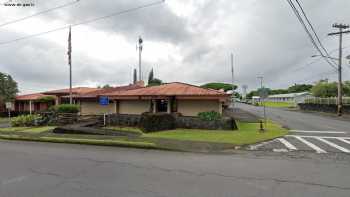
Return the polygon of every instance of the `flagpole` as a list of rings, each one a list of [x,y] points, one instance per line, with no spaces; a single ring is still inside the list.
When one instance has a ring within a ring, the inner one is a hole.
[[[234,107],[235,103],[235,97],[234,86],[235,88],[234,83],[234,56],[232,52],[231,54],[231,66],[232,82],[232,107]]]
[[[68,56],[69,72],[69,96],[70,104],[73,104],[72,93],[72,69],[71,54],[72,50],[71,41],[71,26],[69,29],[68,46]]]

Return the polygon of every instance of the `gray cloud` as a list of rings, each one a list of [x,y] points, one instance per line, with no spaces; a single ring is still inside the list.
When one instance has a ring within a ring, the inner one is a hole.
[[[145,72],[154,67],[157,76],[165,81],[181,81],[198,84],[213,81],[231,82],[229,54],[233,52],[235,56],[235,62],[236,80],[239,85],[246,84],[252,89],[258,86],[257,76],[264,75],[267,86],[274,88],[284,87],[296,83],[310,83],[326,77],[334,80],[336,76],[331,72],[332,68],[321,60],[311,66],[302,66],[314,60],[310,56],[316,53],[301,26],[285,1],[276,0],[266,1],[249,0],[231,1],[227,0],[209,1],[183,1],[194,6],[193,14],[185,17],[179,16],[175,13],[183,10],[172,10],[170,6],[166,4],[91,24],[89,26],[96,30],[124,36],[130,45],[135,45],[135,41],[138,35],[143,35],[146,41],[152,41],[156,43],[167,43],[177,48],[180,54],[180,60],[170,56],[157,62],[145,61]],[[10,73],[20,82],[21,90],[26,91],[34,91],[61,87],[67,83],[66,49],[40,37],[0,47],[0,70]],[[135,63],[136,59],[106,61],[97,60],[86,54],[75,53],[74,62],[74,80],[76,85],[103,84],[126,84],[130,82],[132,67]],[[350,6],[349,0],[327,1],[311,0],[303,3],[304,7],[326,47],[330,50],[337,49],[337,37],[330,38],[325,35],[332,31],[331,25],[335,22],[350,23],[350,16],[347,11]],[[109,13],[149,2],[141,0],[133,1],[122,0],[114,1],[102,1],[85,0],[71,7],[55,11],[39,17],[47,22],[54,21],[60,21],[67,24],[104,15]],[[0,34],[1,40],[6,40],[25,35],[2,28]],[[54,6],[50,1],[40,1],[34,9],[39,10]],[[349,70],[347,66],[344,70],[344,79],[349,79]],[[344,39],[344,46],[350,45],[350,35]],[[338,10],[331,14],[327,14],[330,10]],[[350,48],[346,48],[345,53],[350,53]],[[24,15],[18,12],[18,17]],[[19,24],[25,26],[25,21]]]

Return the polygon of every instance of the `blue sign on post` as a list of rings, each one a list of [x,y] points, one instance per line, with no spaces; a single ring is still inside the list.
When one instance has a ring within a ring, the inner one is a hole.
[[[101,96],[99,99],[99,104],[102,105],[109,105],[109,98],[106,96]]]

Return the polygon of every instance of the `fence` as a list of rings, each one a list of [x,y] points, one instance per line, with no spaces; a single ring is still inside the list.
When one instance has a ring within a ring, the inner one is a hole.
[[[336,97],[323,98],[317,97],[309,97],[305,99],[304,103],[307,104],[312,104],[329,105],[337,105],[338,102]],[[350,97],[343,97],[343,105],[346,106],[350,106]]]

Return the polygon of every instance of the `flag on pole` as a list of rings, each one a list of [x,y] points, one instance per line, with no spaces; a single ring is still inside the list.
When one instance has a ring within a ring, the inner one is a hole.
[[[71,54],[72,50],[71,41],[71,26],[69,29],[68,44],[68,53],[67,51],[68,59],[68,64],[71,65]]]

